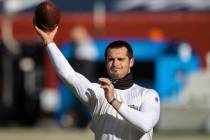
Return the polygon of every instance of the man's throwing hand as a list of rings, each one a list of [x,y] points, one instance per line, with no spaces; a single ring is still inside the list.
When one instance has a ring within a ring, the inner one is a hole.
[[[34,26],[36,31],[38,35],[38,37],[39,35],[42,40],[45,46],[52,42],[54,42],[54,38],[57,32],[58,28],[58,27],[59,26],[55,27],[56,28],[51,31],[44,32],[44,31],[39,28],[35,25]]]

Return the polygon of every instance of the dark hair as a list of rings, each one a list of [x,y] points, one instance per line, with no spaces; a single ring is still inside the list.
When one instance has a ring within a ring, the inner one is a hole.
[[[133,51],[131,46],[128,42],[120,40],[115,41],[112,42],[106,47],[105,52],[105,58],[106,60],[107,56],[108,49],[117,48],[121,48],[125,47],[127,50],[127,55],[129,58],[129,59],[133,58]]]

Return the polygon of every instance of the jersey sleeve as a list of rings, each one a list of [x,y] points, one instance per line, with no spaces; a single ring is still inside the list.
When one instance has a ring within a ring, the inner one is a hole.
[[[91,87],[91,82],[85,77],[81,74],[75,71],[74,70],[64,56],[54,42],[47,45],[47,51],[52,62],[56,70],[56,71],[62,80],[71,87],[78,98],[83,102],[87,104],[91,103],[90,102],[90,98],[93,96],[91,95],[89,95],[93,92],[90,93],[89,90]]]
[[[145,133],[149,132],[157,123],[159,119],[160,113],[160,102],[158,94],[153,90],[149,90],[144,93],[143,92],[142,100],[142,104],[140,110],[137,110],[130,107],[124,104],[122,104],[118,111],[124,119],[137,128],[141,131]]]

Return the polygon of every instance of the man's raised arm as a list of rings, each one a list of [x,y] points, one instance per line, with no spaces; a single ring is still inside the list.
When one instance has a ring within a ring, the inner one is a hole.
[[[57,32],[58,27],[51,31],[45,32],[40,29],[36,26],[35,27],[37,33],[41,38],[45,46],[51,60],[58,74],[62,79],[63,80],[75,90],[77,95],[83,102],[87,103],[90,101],[88,101],[89,99],[86,94],[87,88],[90,87],[91,82],[82,75],[74,71],[74,70],[61,52],[58,48],[54,42],[54,38]]]

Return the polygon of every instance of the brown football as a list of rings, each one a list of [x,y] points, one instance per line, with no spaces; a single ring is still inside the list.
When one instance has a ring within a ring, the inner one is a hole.
[[[54,3],[47,1],[40,3],[36,8],[35,10],[34,19],[35,24],[41,29],[45,31],[50,31],[54,29],[59,23],[60,22],[61,14],[59,9]]]

